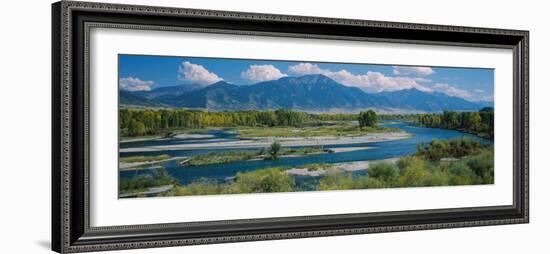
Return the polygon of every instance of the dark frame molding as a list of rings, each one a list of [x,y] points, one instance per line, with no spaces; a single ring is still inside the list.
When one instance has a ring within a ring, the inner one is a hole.
[[[529,222],[529,163],[528,74],[529,70],[528,31],[404,23],[311,17],[202,10],[82,2],[63,1],[52,4],[52,250],[63,253],[174,246],[200,244],[357,234],[523,223]],[[250,35],[347,40],[509,49],[513,50],[514,117],[514,189],[513,206],[475,207],[444,209],[310,216],[184,223],[99,227],[89,227],[88,112],[88,77],[89,29],[93,27],[242,34]]]

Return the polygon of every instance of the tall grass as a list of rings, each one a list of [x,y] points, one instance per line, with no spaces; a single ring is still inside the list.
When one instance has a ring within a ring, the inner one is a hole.
[[[276,159],[281,156],[292,155],[306,156],[312,154],[316,154],[324,152],[322,148],[316,147],[294,148],[283,148],[279,146],[276,151],[273,148],[273,144],[279,144],[275,142],[268,148],[262,148],[257,151],[245,150],[228,151],[220,152],[216,152],[200,155],[192,156],[189,164],[193,166],[229,163],[254,159]]]
[[[151,162],[165,160],[169,159],[172,157],[170,155],[162,154],[164,155],[152,156],[138,156],[122,157],[119,159],[121,163],[122,162],[128,163],[147,162]]]
[[[203,165],[214,164],[229,163],[238,161],[242,161],[252,159],[258,156],[258,152],[242,150],[243,151],[236,151],[214,152],[202,155],[197,155],[192,157],[190,161],[190,165]]]
[[[136,193],[146,191],[150,188],[162,186],[167,185],[179,185],[178,181],[172,177],[167,173],[165,169],[160,169],[150,174],[144,175],[140,175],[132,178],[126,179],[120,179],[119,185],[119,189],[120,193]]]

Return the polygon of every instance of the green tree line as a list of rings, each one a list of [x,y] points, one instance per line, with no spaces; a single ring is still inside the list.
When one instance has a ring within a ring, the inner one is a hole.
[[[308,124],[315,124],[324,121],[344,121],[357,120],[357,114],[313,114],[285,109],[280,109],[273,111],[257,111],[253,110],[249,111],[223,112],[209,112],[192,110],[176,109],[139,109],[125,108],[119,110],[119,126],[122,136],[137,136],[158,134],[165,130],[184,128],[223,127],[230,127],[241,126],[254,127],[263,126],[267,127],[282,126],[290,126],[301,127]]]
[[[494,136],[494,112],[492,108],[484,108],[476,112],[465,112],[445,111],[441,114],[421,114],[417,115],[416,122],[423,126],[434,128],[440,128],[458,130],[476,134],[479,136],[492,139]]]

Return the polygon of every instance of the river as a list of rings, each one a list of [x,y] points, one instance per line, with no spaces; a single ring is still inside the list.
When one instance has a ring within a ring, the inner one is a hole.
[[[412,134],[411,138],[389,141],[359,144],[327,145],[323,148],[352,147],[369,147],[369,149],[348,152],[332,153],[300,157],[288,157],[271,160],[242,161],[233,163],[180,167],[176,161],[158,163],[154,166],[163,166],[170,175],[179,180],[181,184],[186,184],[202,178],[220,182],[225,181],[236,175],[237,172],[246,172],[269,167],[291,167],[314,163],[335,163],[385,159],[410,155],[414,153],[418,144],[427,143],[434,139],[449,139],[466,136],[484,142],[489,142],[474,135],[452,130],[419,127],[410,125],[406,122],[396,121],[386,121],[381,123],[384,127],[398,128]],[[239,140],[238,136],[234,133],[221,130],[210,130],[196,136],[187,138],[171,138],[152,140],[121,143],[120,148],[170,145],[201,142],[225,142]],[[219,149],[198,149],[196,150],[174,150],[147,152],[120,152],[121,157],[141,155],[151,156],[155,155],[166,154],[173,156],[186,156],[223,151]],[[151,170],[126,170],[119,173],[121,178],[130,178],[142,174],[151,174]],[[310,181],[315,179],[311,177],[295,177],[297,184],[307,185]],[[364,171],[359,171],[354,174],[364,174]]]

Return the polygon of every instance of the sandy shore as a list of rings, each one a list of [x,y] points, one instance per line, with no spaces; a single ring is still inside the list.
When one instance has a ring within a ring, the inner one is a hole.
[[[147,137],[133,138],[123,139],[125,140],[120,140],[120,143],[127,143],[144,141],[157,140],[164,140],[171,139],[170,137],[156,136],[149,136]],[[175,138],[184,139],[189,139],[208,138],[212,138],[215,136],[211,134],[200,134],[186,133],[182,133],[174,136]]]
[[[175,160],[183,159],[187,157],[173,157],[168,159],[162,160],[153,161],[137,162],[119,162],[119,170],[123,171],[126,170],[136,170],[141,168],[136,168],[136,167],[149,165],[159,163]],[[140,169],[144,169],[146,168],[142,168]]]
[[[412,137],[410,134],[403,132],[389,132],[387,133],[375,133],[354,137],[336,137],[330,136],[308,137],[277,138],[273,137],[259,138],[247,140],[242,140],[214,143],[195,143],[171,145],[128,148],[120,149],[120,152],[146,152],[155,151],[178,150],[211,149],[213,148],[222,149],[236,149],[257,148],[266,147],[276,141],[280,143],[283,147],[296,146],[311,146],[330,145],[353,144],[367,143],[389,141],[404,139]]]
[[[211,134],[197,134],[187,133],[183,133],[175,136],[175,138],[183,139],[187,139],[206,138],[212,138],[215,136]]]
[[[373,148],[371,147],[345,147],[341,148],[334,148],[328,149],[332,151],[332,152],[329,153],[336,153],[348,152],[366,150]],[[296,158],[310,156],[323,154],[327,154],[330,152],[324,151],[320,151],[322,152],[316,152],[305,154],[294,154],[282,155],[278,157],[280,158]],[[255,161],[264,160],[264,158],[253,158],[246,161]]]
[[[172,190],[175,187],[172,185],[163,185],[165,186],[153,187],[149,188],[147,191],[136,193],[127,193],[121,194],[120,193],[119,198],[126,198],[143,196],[147,196],[154,195]]]
[[[330,149],[333,153],[350,152],[366,150],[373,148],[371,147],[342,147],[338,148],[330,148]]]
[[[369,166],[376,163],[383,162],[396,163],[399,158],[392,158],[388,159],[380,160],[364,161],[360,161],[340,163],[331,164],[331,168],[327,170],[325,169],[321,169],[313,171],[310,171],[306,168],[292,168],[285,171],[288,175],[311,176],[321,176],[325,174],[331,170],[350,172],[362,170],[368,170]]]
[[[163,137],[159,136],[150,136],[150,137],[132,138],[121,140],[118,142],[123,143],[128,143],[135,142],[146,141],[160,139]]]
[[[173,157],[168,159],[155,161],[135,162],[119,162],[119,170],[123,171],[128,170],[133,170],[146,169],[151,167],[138,168],[141,166],[145,166],[165,162],[174,160],[178,160],[188,158],[186,157]],[[334,153],[348,152],[364,150],[371,149],[371,147],[345,147],[341,148],[335,148],[329,149]],[[312,153],[304,155],[300,154],[296,154],[284,155],[280,156],[281,158],[290,157],[302,157],[321,154],[325,154],[329,152],[319,152],[317,153]],[[248,160],[249,161],[259,160],[263,160],[263,158],[256,158]]]

